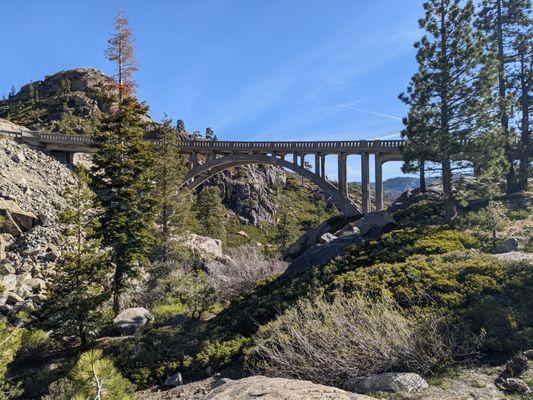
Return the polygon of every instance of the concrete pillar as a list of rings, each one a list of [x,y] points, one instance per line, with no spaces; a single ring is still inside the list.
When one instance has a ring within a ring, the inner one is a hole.
[[[208,157],[207,161],[211,161],[215,159],[216,157],[216,156],[215,152],[210,152],[209,154],[208,152]]]
[[[338,179],[339,189],[343,194],[347,196],[348,192],[347,183],[347,157],[345,153],[340,153],[338,156]]]
[[[305,168],[305,154],[301,154],[300,157],[300,163],[299,165],[303,168]]]
[[[196,167],[196,166],[198,163],[197,153],[196,152],[192,152],[189,157],[189,170],[191,170]]]
[[[298,153],[293,153],[293,164],[298,165]]]
[[[315,174],[319,176],[321,175],[320,172],[320,153],[315,153],[315,165],[314,170]]]
[[[378,152],[375,156],[375,175],[376,207],[376,211],[381,211],[383,208],[383,189],[382,166],[381,156]]]
[[[362,209],[363,213],[369,213],[371,208],[370,197],[369,173],[369,153],[365,153],[361,155],[362,186]]]
[[[327,180],[326,171],[326,154],[322,154],[321,156],[321,160],[320,175],[323,179]]]
[[[67,152],[66,154],[67,164],[69,164],[73,165],[74,163],[74,157],[75,153],[73,152]]]

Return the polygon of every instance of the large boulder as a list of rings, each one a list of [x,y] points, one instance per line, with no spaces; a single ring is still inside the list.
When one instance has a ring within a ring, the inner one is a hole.
[[[129,308],[123,311],[116,316],[113,322],[115,329],[119,331],[121,334],[130,335],[137,333],[139,331],[153,319],[153,317],[149,311],[141,307],[135,308]]]
[[[285,257],[288,259],[294,259],[302,254],[317,243],[324,244],[323,237],[326,233],[331,233],[346,225],[349,220],[347,217],[341,215],[339,216],[335,216],[323,222],[316,227],[306,232],[294,243],[286,250]],[[331,240],[331,236],[326,236]]]
[[[223,262],[229,262],[231,259],[223,253],[222,244],[221,240],[195,234],[189,234],[182,242],[178,237],[178,239],[186,248],[200,260],[205,261],[217,260]]]
[[[514,252],[518,250],[519,242],[516,238],[512,237],[511,237],[507,239],[502,243],[498,244],[496,247],[496,253],[503,253]]]
[[[366,235],[370,233],[378,233],[386,228],[395,224],[394,219],[389,212],[385,211],[381,211],[370,213],[365,215],[354,223],[354,227],[358,227],[360,235]]]
[[[222,384],[214,388],[205,398],[207,400],[250,400],[254,399],[269,400],[334,400],[372,400],[368,396],[352,393],[336,388],[317,384],[307,381],[278,378],[270,378],[262,376],[253,376],[236,380],[225,379]]]
[[[379,391],[400,393],[405,392],[416,392],[428,388],[427,382],[419,375],[415,373],[394,373],[389,373],[376,374],[366,377],[361,377],[351,378],[344,382],[343,388],[350,391],[362,393]]]
[[[38,218],[31,212],[22,210],[18,204],[11,200],[0,198],[0,216],[4,217],[4,221],[3,232],[16,236],[20,235],[21,233],[29,230],[36,225]]]
[[[178,372],[173,375],[167,378],[164,383],[164,386],[171,387],[175,387],[183,384],[183,380],[180,372]]]

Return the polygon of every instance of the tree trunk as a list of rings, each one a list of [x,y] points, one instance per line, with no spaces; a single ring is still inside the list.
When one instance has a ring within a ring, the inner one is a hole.
[[[453,191],[452,182],[452,177],[451,162],[449,159],[442,162],[442,176],[443,188],[445,199],[445,211],[444,218],[446,223],[451,224],[453,220],[457,213]]]
[[[421,193],[425,193],[426,192],[426,188],[425,169],[425,160],[423,159],[422,158],[419,162],[419,175],[420,181],[419,190]]]
[[[530,103],[529,99],[530,73],[530,66],[528,65],[525,53],[528,48],[526,44],[522,44],[520,51],[520,88],[521,92],[520,101],[521,112],[522,116],[521,121],[521,140],[520,163],[519,182],[518,189],[524,191],[528,189],[529,166],[530,142],[529,115],[529,111]]]
[[[506,99],[507,93],[505,74],[505,57],[503,31],[502,8],[502,0],[497,0],[496,21],[496,27],[498,51],[498,90],[500,118],[501,126],[504,132],[505,144],[505,155],[510,167],[506,173],[506,191],[508,194],[513,193],[516,189],[516,175],[513,163],[514,159],[513,155],[512,138],[509,129],[509,117],[507,111]]]
[[[113,286],[113,309],[115,316],[119,314],[121,310],[122,302],[121,290],[125,279],[125,273],[117,268],[115,272]]]

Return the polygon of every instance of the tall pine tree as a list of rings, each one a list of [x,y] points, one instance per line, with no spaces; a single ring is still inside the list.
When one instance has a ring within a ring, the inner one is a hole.
[[[96,204],[95,194],[88,187],[90,179],[88,173],[83,167],[77,166],[75,170],[77,178],[76,185],[66,190],[67,207],[60,215],[59,220],[62,226],[62,257],[51,277],[50,292],[44,308],[44,314],[54,327],[54,331],[64,336],[77,336],[84,347],[101,323],[101,304],[109,298],[109,288],[107,276],[110,270],[100,246],[100,241],[94,237],[95,230],[98,226],[98,216],[101,211]]]
[[[405,156],[407,163],[422,159],[431,161],[440,165],[446,202],[445,219],[450,223],[456,214],[455,198],[452,177],[453,170],[463,168],[472,164],[453,161],[460,155],[471,159],[471,151],[480,151],[490,117],[490,106],[487,102],[487,89],[491,84],[490,65],[484,66],[480,46],[472,30],[474,7],[472,1],[450,0],[429,0],[424,3],[425,15],[419,22],[420,27],[427,33],[415,44],[419,69],[413,77],[406,93],[400,96],[410,107],[409,115],[405,120],[406,128],[403,133],[407,140]],[[494,157],[499,157],[496,151]]]
[[[156,184],[157,218],[158,230],[156,245],[156,255],[159,260],[166,262],[176,254],[176,243],[173,239],[177,235],[183,234],[191,220],[193,213],[191,209],[192,199],[185,193],[178,189],[187,171],[184,157],[179,153],[178,140],[175,130],[171,128],[171,121],[165,117],[161,126],[159,143],[156,147],[156,155],[154,167],[154,176]]]
[[[115,24],[116,32],[109,42],[108,54],[109,60],[115,62],[117,73],[116,89],[112,92],[114,96],[111,100],[116,106],[111,114],[104,120],[100,130],[93,134],[93,142],[97,150],[93,157],[93,186],[99,195],[105,211],[100,219],[101,226],[99,232],[104,244],[110,248],[110,258],[115,268],[113,282],[113,307],[115,314],[121,311],[121,295],[127,287],[128,279],[136,277],[144,264],[152,248],[154,225],[153,169],[154,159],[152,147],[144,138],[144,122],[148,108],[143,104],[139,104],[133,96],[135,85],[131,74],[136,69],[130,32],[124,15],[120,12]]]
[[[201,191],[198,196],[196,208],[197,219],[200,225],[200,232],[204,235],[225,241],[226,239],[226,210],[222,203],[220,189],[215,186],[206,186]]]
[[[508,164],[506,176],[507,192],[510,193],[523,187],[527,179],[528,167],[524,168],[528,163],[528,156],[529,126],[523,123],[523,117],[528,118],[529,110],[529,104],[524,106],[524,101],[529,102],[528,86],[524,87],[523,83],[529,83],[531,76],[531,20],[529,16],[531,9],[531,0],[483,0],[476,21],[476,26],[488,40],[489,45],[488,50],[496,61],[497,65],[498,84],[493,96],[497,104],[499,121],[505,137],[505,153]],[[517,138],[515,130],[516,125],[521,132],[521,143],[517,144]],[[529,58],[529,65],[525,67],[521,62],[523,54]],[[516,159],[520,159],[520,175],[517,181]],[[520,102],[520,107],[515,107],[516,101]],[[522,119],[518,116],[522,112]]]

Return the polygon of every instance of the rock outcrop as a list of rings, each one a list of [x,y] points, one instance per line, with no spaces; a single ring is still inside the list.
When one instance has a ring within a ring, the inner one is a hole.
[[[13,313],[23,308],[32,309],[41,305],[46,293],[46,273],[52,269],[60,255],[59,245],[60,233],[56,220],[58,212],[65,204],[63,193],[67,186],[74,183],[74,178],[69,169],[54,159],[40,152],[6,139],[0,139],[0,213],[4,218],[4,223],[0,230],[0,281],[5,290],[0,300],[0,312]]]
[[[106,99],[105,94],[112,90],[113,82],[111,78],[97,70],[88,68],[79,68],[71,70],[62,71],[50,76],[46,76],[43,80],[30,83],[25,85],[13,96],[0,102],[0,118],[8,118],[14,122],[25,126],[33,130],[43,130],[64,133],[86,134],[94,131],[95,124],[102,116],[110,110],[111,104]]]
[[[205,400],[248,400],[260,398],[264,400],[277,400],[281,399],[288,400],[323,400],[327,399],[346,400],[371,400],[368,396],[347,392],[337,388],[317,384],[307,381],[296,380],[280,378],[270,378],[262,376],[253,376],[236,380],[225,379],[222,384],[212,390],[205,398]]]
[[[231,171],[226,171],[217,176],[207,184],[220,186],[223,197],[223,201],[227,208],[236,215],[241,222],[245,224],[259,225],[262,222],[273,223],[276,211],[276,206],[274,201],[274,197],[278,189],[286,185],[286,177],[284,171],[280,168],[268,165],[247,165],[238,167]]]

